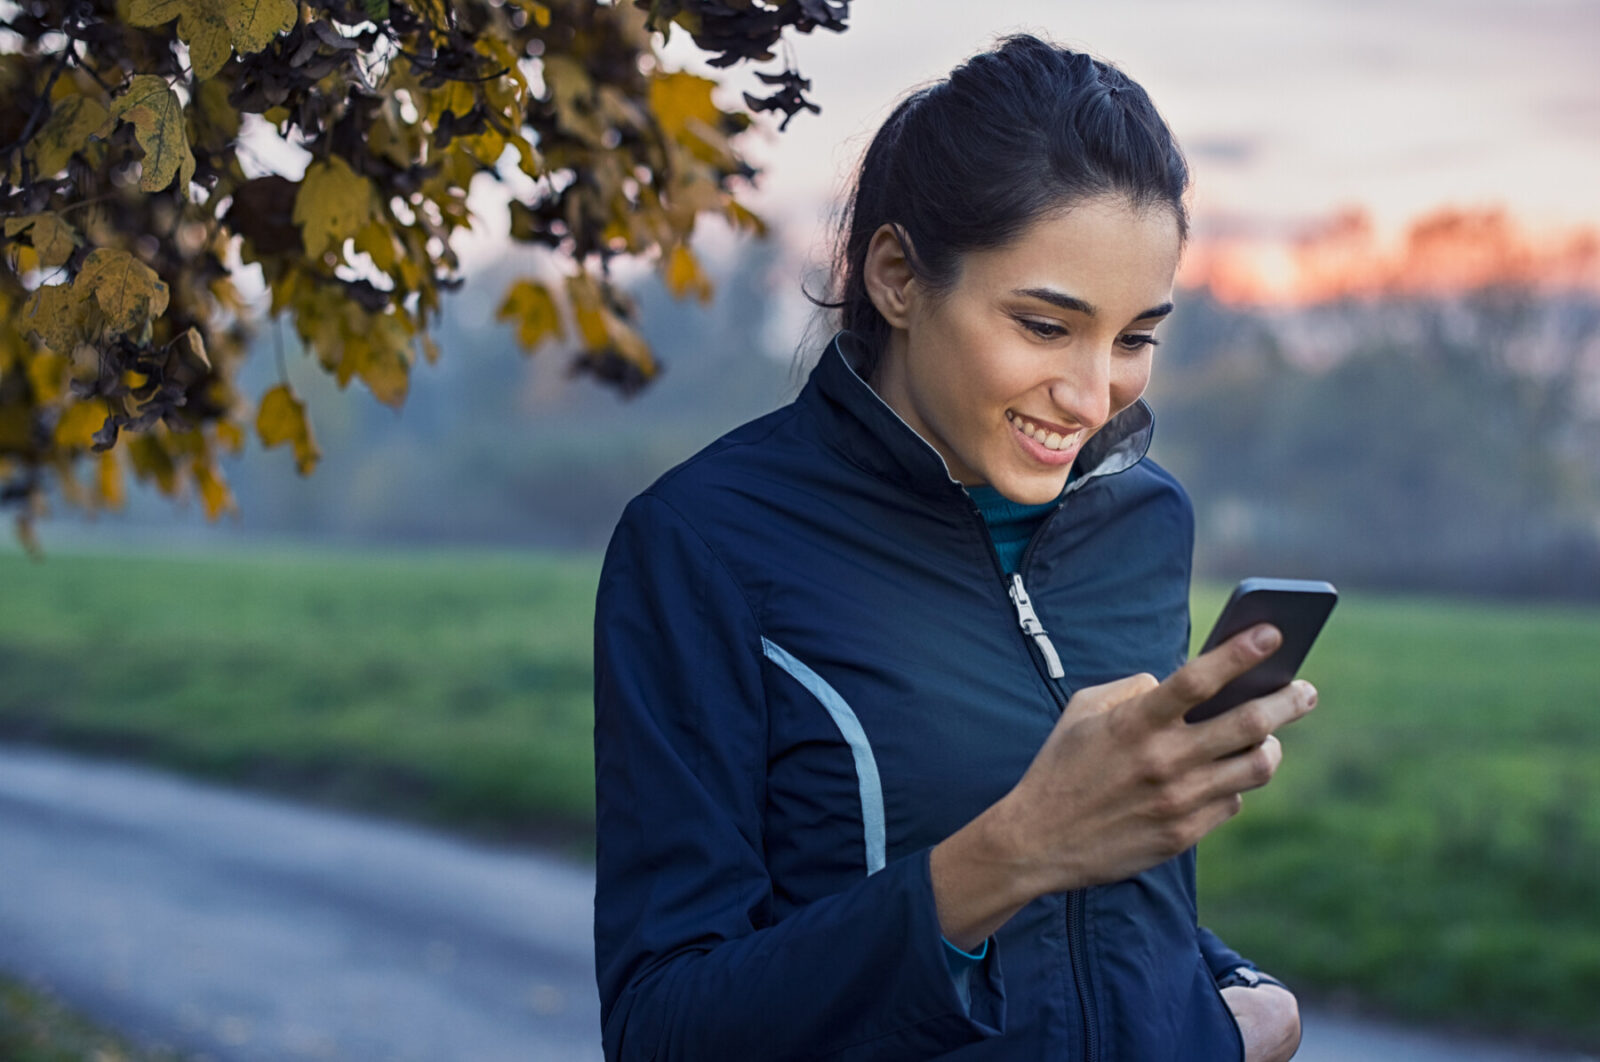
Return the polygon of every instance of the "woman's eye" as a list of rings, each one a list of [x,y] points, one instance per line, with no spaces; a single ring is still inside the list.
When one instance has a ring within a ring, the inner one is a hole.
[[[1159,345],[1159,341],[1153,335],[1145,334],[1128,334],[1120,337],[1119,342],[1127,351],[1134,352]]]
[[[1019,323],[1032,334],[1042,339],[1054,339],[1066,334],[1066,329],[1060,325],[1053,322],[1023,318],[1019,318]]]

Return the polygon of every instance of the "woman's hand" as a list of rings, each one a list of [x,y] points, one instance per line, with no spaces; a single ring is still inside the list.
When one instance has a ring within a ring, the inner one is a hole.
[[[1245,1046],[1245,1062],[1287,1062],[1296,1052],[1301,1040],[1301,1027],[1297,1001],[1288,990],[1275,985],[1261,984],[1254,987],[1236,986],[1222,989],[1222,996],[1238,1024]]]
[[[1015,789],[933,850],[931,867],[942,932],[957,947],[973,948],[1035,896],[1124,879],[1183,852],[1240,809],[1241,792],[1267,784],[1282,758],[1274,731],[1310,711],[1316,701],[1315,689],[1302,680],[1195,725],[1184,722],[1185,713],[1276,650],[1282,639],[1275,627],[1257,626],[1193,660],[1159,684],[1151,675],[1139,675],[1078,691]]]

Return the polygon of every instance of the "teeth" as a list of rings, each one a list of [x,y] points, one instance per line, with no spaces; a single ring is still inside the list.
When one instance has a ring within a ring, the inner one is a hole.
[[[1007,410],[1006,415],[1023,433],[1049,449],[1059,451],[1074,445],[1081,436],[1081,430],[1064,436],[1055,432],[1051,432],[1039,427],[1011,410]]]

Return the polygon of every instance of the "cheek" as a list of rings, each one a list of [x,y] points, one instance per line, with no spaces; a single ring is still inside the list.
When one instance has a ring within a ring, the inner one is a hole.
[[[1135,359],[1130,359],[1118,368],[1111,381],[1111,397],[1114,411],[1118,411],[1131,405],[1141,397],[1148,385],[1152,372],[1152,359],[1148,355]]]

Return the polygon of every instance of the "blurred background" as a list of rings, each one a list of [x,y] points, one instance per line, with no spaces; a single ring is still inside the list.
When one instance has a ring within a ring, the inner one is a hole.
[[[1220,6],[1141,0],[1115,4],[857,3],[848,33],[797,39],[792,51],[824,112],[753,133],[745,150],[764,171],[751,203],[774,227],[765,242],[708,230],[698,248],[717,286],[711,303],[675,302],[651,276],[636,283],[647,336],[667,368],[658,382],[630,401],[569,374],[559,352],[524,358],[494,314],[506,283],[529,264],[511,257],[492,208],[465,254],[468,284],[446,304],[439,365],[416,367],[412,395],[398,413],[297,363],[292,329],[262,331],[253,394],[277,377],[271,347],[281,339],[325,453],[313,478],[298,478],[288,453],[251,451],[227,469],[243,515],[209,525],[198,510],[135,491],[122,511],[84,521],[62,505],[41,527],[44,563],[0,550],[0,737],[152,762],[204,777],[587,857],[592,800],[589,632],[599,555],[626,500],[718,434],[793,397],[825,332],[802,294],[821,291],[835,201],[856,155],[897,97],[1007,31],[1028,29],[1109,58],[1146,86],[1186,147],[1194,172],[1194,233],[1155,367],[1156,459],[1180,475],[1199,514],[1194,628],[1203,636],[1231,581],[1248,574],[1332,579],[1345,596],[1305,672],[1321,688],[1323,709],[1287,734],[1283,774],[1202,846],[1202,922],[1320,1005],[1534,1042],[1600,1050],[1600,404],[1600,4],[1590,0],[1250,0]],[[705,72],[685,39],[668,57]],[[749,72],[731,72],[727,92],[754,86]]]

